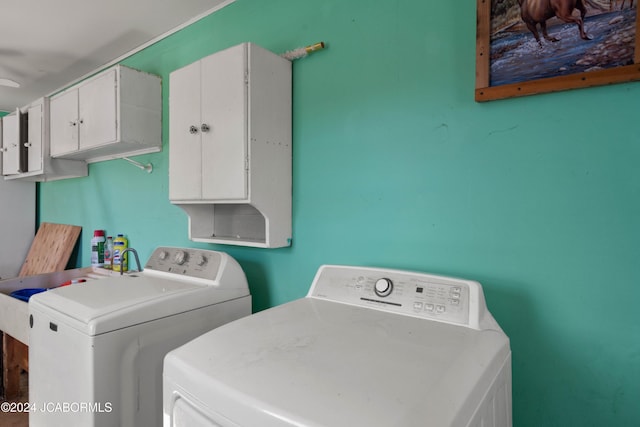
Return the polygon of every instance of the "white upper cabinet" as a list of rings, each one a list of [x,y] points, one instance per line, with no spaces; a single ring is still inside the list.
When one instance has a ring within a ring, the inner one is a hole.
[[[7,145],[7,152],[3,152],[2,167],[2,174],[6,180],[13,179],[22,179],[32,181],[46,181],[87,176],[88,172],[86,161],[55,159],[50,158],[49,119],[49,98],[41,98],[29,105],[4,118],[3,123],[3,129],[8,136]]]
[[[170,104],[171,125],[170,132],[170,149],[171,163],[170,198],[174,200],[243,200],[247,198],[247,84],[244,79],[247,68],[246,49],[236,48],[223,51],[188,66],[178,72],[174,72],[170,78],[171,91]]]
[[[170,77],[169,116],[169,196],[171,201],[186,211],[190,218],[189,233],[191,239],[197,241],[266,247],[286,246],[290,244],[291,230],[291,63],[275,54],[251,43],[245,43],[221,51],[171,73]]]
[[[161,134],[161,81],[159,77],[118,65],[78,84],[51,98],[51,156],[57,158],[80,159],[92,162],[140,154],[160,151],[162,147]]]

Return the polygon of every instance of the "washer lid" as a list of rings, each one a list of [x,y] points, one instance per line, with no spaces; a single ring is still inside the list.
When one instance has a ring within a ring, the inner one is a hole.
[[[169,353],[164,366],[165,387],[184,395],[187,401],[202,402],[205,412],[240,425],[280,426],[299,425],[319,426],[332,425],[390,426],[399,425],[454,425],[472,414],[494,378],[510,357],[509,341],[502,331],[475,329],[312,298],[304,298],[236,321],[216,329]]]
[[[149,321],[243,296],[242,290],[234,289],[223,289],[185,280],[176,280],[139,274],[140,275],[108,278],[54,289],[31,298],[30,308],[44,311],[86,334],[95,335]]]

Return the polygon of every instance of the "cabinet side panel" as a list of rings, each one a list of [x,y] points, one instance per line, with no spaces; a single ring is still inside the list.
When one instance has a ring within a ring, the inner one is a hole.
[[[250,71],[249,93],[249,142],[251,203],[265,215],[269,223],[267,227],[267,241],[270,246],[287,246],[291,237],[292,155],[292,97],[291,62],[256,45],[250,45],[249,66]]]
[[[118,118],[121,141],[136,145],[140,148],[149,147],[162,147],[162,127],[161,123],[162,117],[161,113],[162,107],[162,87],[160,77],[151,74],[120,66],[120,113]]]

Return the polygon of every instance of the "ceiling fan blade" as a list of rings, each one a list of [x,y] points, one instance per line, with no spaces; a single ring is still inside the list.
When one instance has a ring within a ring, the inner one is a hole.
[[[19,88],[20,86],[21,85],[17,82],[13,80],[4,78],[0,78],[0,86],[6,86],[10,87]]]

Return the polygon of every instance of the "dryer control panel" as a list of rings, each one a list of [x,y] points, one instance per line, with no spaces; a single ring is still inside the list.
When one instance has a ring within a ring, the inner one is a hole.
[[[307,297],[324,299],[432,320],[478,328],[481,316],[486,310],[481,285],[477,282],[449,277],[398,270],[361,267],[337,266],[326,265],[320,268]]]

